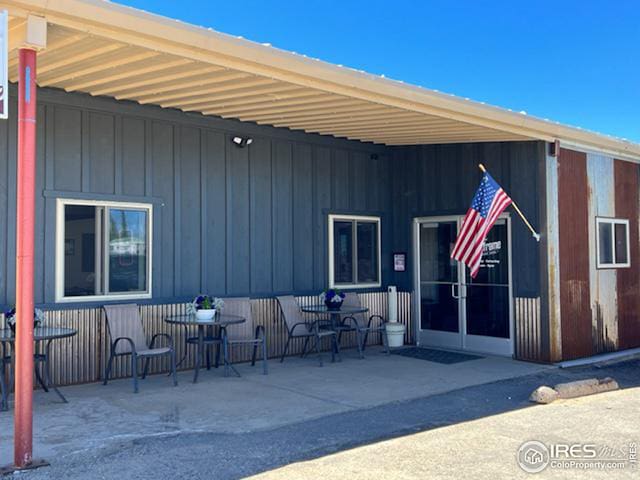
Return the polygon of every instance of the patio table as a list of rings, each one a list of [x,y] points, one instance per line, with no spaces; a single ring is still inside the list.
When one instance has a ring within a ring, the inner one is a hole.
[[[236,369],[230,363],[226,346],[226,336],[224,333],[225,328],[229,325],[245,323],[246,319],[242,316],[223,314],[217,314],[212,320],[198,320],[195,315],[184,315],[172,316],[165,318],[166,322],[171,324],[184,326],[186,331],[188,326],[198,326],[196,361],[193,383],[197,383],[199,374],[199,369],[204,362],[205,350],[205,329],[208,330],[206,337],[217,341],[223,345],[223,359],[225,366],[225,375],[228,368],[232,369],[236,375],[240,376]],[[186,350],[187,345],[185,345],[185,353],[179,363],[180,364],[184,361],[187,355]],[[212,334],[214,327],[221,332],[217,335]],[[185,343],[188,343],[189,337],[185,335]]]
[[[45,327],[36,327],[34,330],[34,341],[35,345],[34,358],[34,368],[37,381],[46,393],[51,387],[61,400],[65,403],[68,403],[66,399],[56,386],[51,383],[49,368],[49,360],[50,346],[53,341],[71,337],[77,334],[77,330],[69,328]],[[2,329],[0,332],[0,345],[2,345],[2,352],[0,356],[0,378],[2,394],[2,401],[0,405],[0,410],[8,410],[8,386],[5,381],[5,362],[12,364],[13,360],[11,355],[7,355],[7,349],[10,348],[11,354],[15,350],[13,346],[15,342],[15,334],[9,329]],[[43,365],[42,372],[42,376],[38,368],[39,363]]]
[[[357,314],[369,312],[369,309],[365,307],[360,307],[344,305],[338,310],[329,309],[325,304],[320,304],[318,305],[304,306],[300,308],[303,312],[315,314],[318,318],[319,321],[322,316],[329,315],[330,325],[330,329],[339,332],[343,330],[349,330],[349,327],[344,327],[341,322],[341,316],[351,316]]]

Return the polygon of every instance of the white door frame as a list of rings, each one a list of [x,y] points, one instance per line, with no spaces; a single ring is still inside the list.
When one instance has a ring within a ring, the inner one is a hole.
[[[414,278],[415,295],[414,308],[416,335],[416,344],[421,345],[421,290],[422,288],[420,274],[420,229],[422,224],[427,223],[434,223],[455,222],[459,229],[459,216],[455,216],[423,217],[414,218],[413,238]],[[429,332],[429,337],[433,342],[426,345],[459,350],[464,348],[462,335],[463,329],[462,315],[460,311],[463,302],[458,300],[458,332],[450,332],[431,330]],[[457,281],[458,289],[458,294],[460,297],[461,273],[459,268]]]
[[[459,302],[459,333],[430,331],[429,336],[435,341],[429,345],[505,356],[513,356],[515,331],[513,291],[512,258],[512,242],[511,219],[509,213],[502,213],[499,218],[507,220],[508,264],[509,331],[510,335],[508,339],[467,334],[467,329],[466,294],[466,266],[462,265],[458,270],[458,295],[462,298]],[[421,293],[420,270],[420,225],[424,223],[450,222],[455,221],[459,230],[464,216],[460,215],[416,217],[413,220],[413,254],[414,287],[415,297],[413,307],[414,311],[416,343],[421,345]]]

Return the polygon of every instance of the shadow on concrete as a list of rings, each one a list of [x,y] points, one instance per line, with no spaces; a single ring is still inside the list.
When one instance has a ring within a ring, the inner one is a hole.
[[[530,407],[528,396],[536,387],[587,378],[611,376],[617,380],[622,388],[640,387],[640,359],[606,366],[586,366],[567,369],[551,369],[528,375],[464,388],[431,396],[339,413],[276,428],[240,433],[210,433],[149,437],[113,445],[98,453],[83,456],[81,465],[70,458],[64,463],[24,478],[54,478],[63,473],[65,478],[87,478],[88,472],[98,478],[118,478],[118,472],[126,472],[128,478],[200,478],[235,479],[270,470],[295,462],[309,460],[340,451],[388,439]]]

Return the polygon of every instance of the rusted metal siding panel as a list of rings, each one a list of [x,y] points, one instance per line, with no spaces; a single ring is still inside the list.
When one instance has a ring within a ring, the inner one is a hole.
[[[560,229],[559,234],[560,278],[560,304],[562,328],[562,359],[570,359],[588,356],[593,353],[592,338],[592,321],[590,291],[589,250],[586,244],[588,240],[588,188],[586,154],[561,148],[558,164],[558,213]]]
[[[592,340],[594,353],[602,353],[616,350],[618,334],[616,280],[617,269],[597,269],[596,217],[615,217],[614,192],[614,173],[613,158],[592,153],[587,153],[587,172],[589,188],[588,204],[589,254],[590,290],[592,321]]]
[[[621,349],[640,347],[640,264],[640,240],[639,236],[640,194],[639,165],[630,162],[615,160],[614,165],[615,189],[615,217],[629,219],[629,235],[631,268],[625,268],[617,270],[618,324],[618,342]]]
[[[543,357],[541,333],[540,298],[515,298],[515,312],[516,358],[523,360],[536,361],[541,362],[547,360]]]
[[[74,328],[79,332],[76,336],[52,342],[50,353],[50,367],[52,382],[57,385],[68,385],[95,382],[103,379],[104,368],[109,350],[109,342],[104,313],[101,308],[86,308],[45,312],[45,323],[50,326]],[[185,352],[185,335],[195,336],[194,330],[187,331],[181,326],[167,324],[164,319],[169,316],[185,314],[187,303],[178,304],[146,305],[139,307],[143,323],[148,339],[155,333],[168,333],[173,336],[178,360],[187,355],[180,368],[185,371],[195,366],[195,346],[190,346]],[[252,299],[252,310],[256,323],[265,327],[268,341],[268,356],[275,359],[282,354],[287,337],[287,333],[277,301],[273,298]],[[398,321],[407,325],[405,343],[413,343],[413,322],[411,312],[411,292],[398,292]],[[369,315],[388,316],[388,297],[386,292],[360,293],[361,303],[369,309]],[[131,375],[131,364],[129,356],[115,358],[111,378],[123,378]],[[149,370],[151,374],[169,371],[169,358],[151,359]],[[251,358],[251,348],[232,348],[232,362],[248,362]],[[355,333],[344,334],[341,343],[342,348],[356,348]],[[289,355],[299,355],[302,351],[304,341],[296,338],[289,347]],[[317,296],[297,297],[301,305],[319,304]],[[367,345],[378,345],[382,342],[380,333],[368,336]],[[321,346],[326,352],[331,344],[327,341]],[[4,326],[4,319],[0,318],[0,326]]]

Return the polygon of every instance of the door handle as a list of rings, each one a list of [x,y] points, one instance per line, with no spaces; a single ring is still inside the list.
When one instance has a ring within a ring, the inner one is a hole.
[[[456,299],[465,298],[467,297],[467,286],[463,284],[451,284],[451,293],[452,297]],[[457,290],[457,295],[456,293]]]

